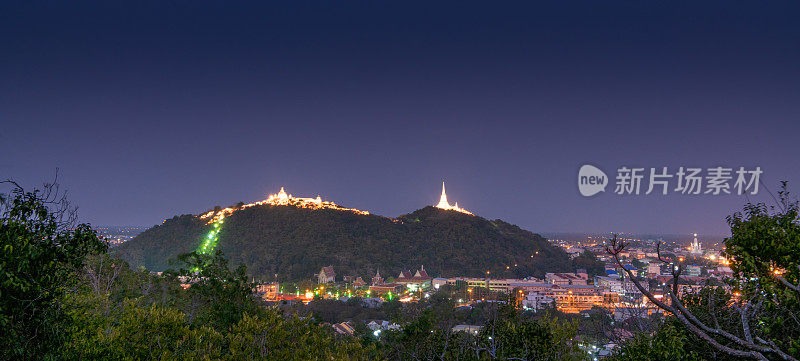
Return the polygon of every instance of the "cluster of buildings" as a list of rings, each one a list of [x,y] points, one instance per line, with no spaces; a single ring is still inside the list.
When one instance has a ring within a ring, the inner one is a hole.
[[[320,287],[359,290],[358,295],[365,307],[378,307],[386,300],[397,298],[402,302],[416,301],[438,290],[446,289],[458,306],[468,306],[480,302],[491,302],[490,295],[496,300],[508,297],[515,298],[520,308],[531,310],[556,309],[562,312],[576,314],[595,309],[605,310],[616,322],[624,322],[633,318],[640,318],[663,312],[647,299],[634,281],[656,298],[669,304],[674,266],[683,268],[678,287],[679,296],[691,292],[696,292],[709,284],[725,278],[732,275],[728,263],[718,252],[703,249],[702,244],[695,238],[688,248],[677,246],[671,249],[671,263],[663,263],[654,248],[638,244],[619,254],[620,264],[607,255],[602,245],[586,245],[576,252],[573,245],[572,254],[591,252],[606,265],[600,275],[579,268],[574,272],[546,273],[543,278],[491,278],[487,272],[486,277],[465,277],[435,278],[430,276],[422,265],[417,270],[402,270],[395,275],[388,275],[386,280],[379,270],[368,280],[351,276],[338,277],[332,266],[324,267],[314,276]],[[256,291],[267,300],[283,299],[278,284],[266,284],[257,286]],[[381,332],[400,328],[397,324],[382,320],[368,320],[367,327],[377,338]],[[349,322],[329,325],[338,333],[351,335],[355,331]],[[481,326],[458,325],[452,328],[454,332],[478,333]],[[350,297],[339,297],[338,293],[320,294],[321,297],[346,300]],[[304,297],[298,296],[297,301],[309,302],[315,296],[307,293]],[[595,353],[601,356],[611,350],[603,349]],[[614,331],[626,332],[622,328]]]
[[[529,278],[523,279],[501,279],[457,277],[446,279],[434,279],[434,287],[445,284],[457,287],[466,286],[469,291],[478,287],[482,287],[492,291],[515,295],[521,303],[524,308],[538,310],[547,307],[555,307],[566,313],[576,313],[596,307],[602,307],[612,309],[620,304],[620,295],[604,287],[599,287],[593,284],[587,272],[581,269],[573,273],[547,273],[544,279]]]
[[[416,271],[403,270],[388,282],[379,271],[367,282],[361,277],[344,276],[341,281],[352,288],[365,290],[367,295],[375,296],[384,295],[399,297],[406,302],[421,298],[423,292],[434,291],[446,285],[454,289],[467,290],[466,296],[458,301],[472,302],[488,292],[514,294],[523,308],[535,310],[552,307],[566,313],[578,313],[597,307],[618,313],[625,314],[629,308],[647,308],[654,312],[655,308],[631,279],[631,274],[644,289],[653,293],[655,297],[667,300],[671,279],[671,266],[648,257],[648,251],[632,249],[620,255],[623,262],[621,267],[607,258],[605,273],[591,277],[586,270],[580,269],[570,273],[546,273],[543,279],[531,277],[519,279],[480,277],[432,278],[421,265]],[[685,264],[679,287],[681,293],[692,292],[701,288],[712,278],[725,278],[731,270],[724,265],[711,267]],[[315,276],[318,284],[337,283],[337,276],[333,266],[324,267]],[[264,287],[264,295],[273,296],[277,294],[277,286]]]
[[[414,292],[431,288],[433,278],[428,275],[423,265],[413,273],[409,270],[402,270],[390,283],[381,276],[379,269],[369,283],[365,282],[362,277],[343,276],[343,282],[357,288],[362,288],[368,286],[369,291],[376,294],[389,293],[398,294],[406,290]],[[328,266],[321,269],[319,273],[314,276],[319,284],[332,283],[336,283],[336,274],[332,266]]]
[[[704,251],[702,244],[695,238],[689,247],[675,247],[673,251],[676,263],[664,264],[654,249],[639,245],[630,247],[618,255],[622,264],[618,266],[613,258],[608,257],[602,244],[589,244],[582,247],[568,246],[572,254],[592,252],[605,264],[605,271],[598,275],[591,275],[585,270],[581,269],[568,273],[546,273],[543,279],[531,277],[519,279],[480,277],[433,278],[428,274],[423,265],[416,270],[402,270],[396,276],[385,279],[379,270],[370,280],[352,276],[338,277],[332,266],[324,267],[314,276],[319,285],[335,283],[360,292],[354,296],[392,299],[396,297],[403,301],[414,301],[444,286],[463,291],[457,303],[466,304],[480,300],[489,293],[514,295],[523,308],[537,310],[552,307],[566,313],[578,313],[598,307],[614,313],[615,318],[622,320],[642,310],[648,313],[660,312],[643,294],[633,281],[635,279],[644,290],[649,291],[657,298],[668,302],[673,268],[678,263],[683,269],[678,288],[680,293],[695,292],[715,279],[723,279],[732,273],[725,260],[713,251]],[[268,299],[280,298],[278,284],[259,285],[258,292]],[[703,259],[702,264],[685,264]],[[330,295],[320,294],[325,297],[340,297],[335,293]],[[313,295],[306,294],[306,301],[313,299]]]
[[[641,240],[629,236],[623,240],[629,243],[625,250],[617,255],[623,265],[617,265],[613,257],[608,254],[600,237],[589,237],[584,241],[551,240],[555,245],[560,246],[573,257],[586,252],[592,253],[601,261],[605,263],[605,275],[595,276],[591,282],[596,288],[606,290],[619,295],[621,304],[653,307],[631,280],[633,278],[656,298],[668,302],[673,278],[672,273],[680,266],[681,273],[678,283],[679,293],[694,292],[710,284],[723,285],[721,281],[733,275],[728,262],[718,250],[705,249],[695,233],[688,247],[681,245],[678,241],[666,242],[662,240]],[[661,260],[666,258],[670,261],[666,263]],[[660,249],[655,245],[660,244]]]

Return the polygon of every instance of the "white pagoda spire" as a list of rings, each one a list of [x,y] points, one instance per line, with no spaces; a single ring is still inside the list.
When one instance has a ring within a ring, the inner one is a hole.
[[[444,181],[443,180],[442,188],[442,192],[439,203],[435,206],[438,208],[448,210],[452,210],[472,215],[472,213],[458,207],[458,203],[456,201],[455,205],[450,205],[447,199]]]
[[[445,184],[443,180],[442,188],[442,192],[439,203],[438,203],[437,207],[440,208],[447,209],[451,208],[451,207],[447,199],[445,188]]]
[[[286,193],[284,189],[284,187],[281,187],[277,197],[281,200],[288,200],[291,196]]]
[[[702,246],[700,242],[698,241],[696,232],[695,234],[694,232],[694,238],[690,246],[690,253],[695,254],[702,254]]]

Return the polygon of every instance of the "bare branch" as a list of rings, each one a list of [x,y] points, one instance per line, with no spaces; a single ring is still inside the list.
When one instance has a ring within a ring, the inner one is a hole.
[[[787,280],[783,277],[779,275],[776,275],[776,278],[784,285],[788,288],[796,292],[800,293],[800,284],[796,285],[794,285]]]
[[[683,268],[679,265],[671,269],[672,277],[672,291],[669,295],[674,307],[670,306],[654,297],[650,291],[645,289],[635,277],[631,271],[622,266],[619,256],[627,244],[617,239],[617,235],[613,235],[613,238],[608,240],[609,244],[605,250],[614,257],[615,262],[630,278],[636,288],[658,307],[673,314],[693,333],[707,342],[715,348],[729,355],[737,357],[747,357],[762,360],[768,360],[762,353],[774,353],[786,360],[798,361],[775,346],[767,347],[755,344],[751,341],[743,340],[719,328],[710,328],[696,318],[692,313],[687,310],[678,297],[678,282]],[[745,349],[737,349],[723,345],[709,335],[709,333],[726,338]],[[659,245],[659,260],[665,261],[660,252]]]

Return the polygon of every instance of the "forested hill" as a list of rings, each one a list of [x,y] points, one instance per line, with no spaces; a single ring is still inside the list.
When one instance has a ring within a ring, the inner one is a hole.
[[[562,249],[550,245],[543,237],[500,220],[489,221],[480,217],[430,207],[426,207],[396,219],[329,209],[309,209],[290,206],[262,205],[239,210],[226,217],[219,236],[219,248],[235,265],[244,261],[253,277],[272,280],[276,273],[280,281],[308,279],[323,266],[333,265],[339,280],[342,275],[362,276],[367,281],[379,269],[384,277],[396,276],[401,269],[416,269],[422,264],[431,276],[485,276],[487,270],[495,277],[543,276],[544,272],[570,272],[576,267],[602,269],[599,263],[583,259],[576,266]],[[197,216],[185,215],[168,219],[115,249],[132,266],[143,266],[152,271],[158,271],[177,266],[173,261],[179,254],[196,250],[211,226]]]

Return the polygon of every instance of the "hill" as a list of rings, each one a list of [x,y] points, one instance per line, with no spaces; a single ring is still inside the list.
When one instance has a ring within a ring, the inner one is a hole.
[[[252,276],[263,279],[272,279],[276,273],[280,281],[308,279],[322,267],[332,265],[339,276],[346,275],[361,276],[368,280],[379,269],[384,277],[397,275],[401,269],[412,269],[423,265],[431,276],[484,276],[488,269],[493,277],[542,277],[545,272],[570,272],[576,266],[562,249],[553,246],[543,237],[500,220],[491,221],[480,217],[449,210],[427,207],[395,219],[332,209],[310,209],[288,205],[263,204],[236,210],[228,214],[218,236],[218,248],[235,264],[244,262]],[[116,252],[134,266],[143,266],[155,272],[175,266],[174,260],[179,254],[196,250],[204,237],[212,228],[207,219],[192,215],[182,215],[169,219],[116,248]],[[599,263],[588,264],[584,261],[579,267],[599,267]]]

